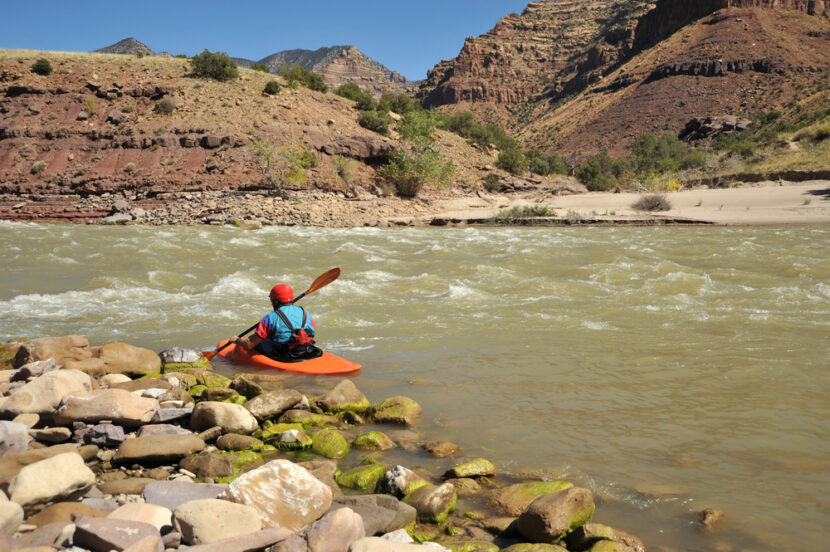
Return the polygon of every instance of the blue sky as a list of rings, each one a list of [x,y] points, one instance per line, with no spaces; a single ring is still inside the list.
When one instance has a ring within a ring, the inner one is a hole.
[[[467,36],[477,36],[490,30],[500,18],[511,12],[521,13],[528,0],[439,0],[401,1],[347,0],[265,1],[239,0],[232,2],[177,0],[145,0],[140,2],[76,0],[23,0],[4,3],[0,24],[0,48],[72,51],[89,51],[110,45],[124,38],[134,37],[158,52],[193,55],[205,49],[227,52],[231,56],[257,60],[281,50],[298,48],[315,49],[325,46],[353,44],[370,57],[414,80],[425,78],[426,72],[442,59],[456,57]]]

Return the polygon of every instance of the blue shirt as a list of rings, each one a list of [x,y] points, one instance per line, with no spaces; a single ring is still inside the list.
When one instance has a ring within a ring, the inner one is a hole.
[[[255,332],[260,337],[267,340],[269,339],[281,344],[287,342],[291,336],[291,331],[276,312],[272,311],[264,316],[260,322]],[[296,329],[300,329],[302,324],[303,310],[300,306],[286,305],[279,308],[294,327]],[[314,336],[314,323],[310,315],[307,312],[305,328],[309,336]]]

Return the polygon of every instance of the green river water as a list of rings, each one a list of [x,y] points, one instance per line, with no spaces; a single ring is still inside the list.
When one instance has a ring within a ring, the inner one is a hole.
[[[364,365],[354,382],[373,401],[400,394],[415,398],[426,410],[418,431],[429,438],[455,441],[469,457],[486,456],[504,473],[565,478],[592,489],[600,501],[595,519],[639,535],[652,550],[826,550],[830,520],[830,228],[809,226],[732,228],[667,227],[318,229],[285,227],[248,231],[227,227],[107,227],[0,223],[0,340],[81,333],[94,344],[122,341],[159,350],[176,345],[203,350],[256,322],[268,309],[267,291],[276,282],[288,282],[298,293],[329,268],[341,266],[341,279],[303,301],[318,322],[318,341],[328,350]],[[706,536],[694,528],[694,512],[710,506],[727,512],[722,531]]]

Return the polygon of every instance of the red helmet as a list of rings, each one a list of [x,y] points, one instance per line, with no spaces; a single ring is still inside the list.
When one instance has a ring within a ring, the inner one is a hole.
[[[287,303],[292,302],[294,298],[294,294],[293,289],[289,286],[284,284],[280,284],[273,287],[270,293],[270,298],[272,302]]]

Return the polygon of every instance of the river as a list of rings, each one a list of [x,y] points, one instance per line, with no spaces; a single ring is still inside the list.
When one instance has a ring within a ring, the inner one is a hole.
[[[87,336],[93,344],[122,341],[159,350],[176,345],[203,350],[251,325],[268,310],[267,292],[276,281],[290,284],[299,293],[324,271],[339,265],[342,277],[303,301],[318,323],[318,341],[328,350],[364,365],[355,383],[373,401],[400,394],[415,398],[426,410],[420,433],[460,444],[467,456],[486,456],[505,473],[562,477],[592,489],[601,500],[595,518],[641,536],[650,547],[739,550],[826,549],[830,519],[830,228],[823,226],[704,228],[690,227],[465,228],[335,229],[271,227],[249,232],[230,227],[107,227],[0,222],[0,340],[75,333]],[[727,515],[724,530],[707,536],[695,529],[693,512],[708,507],[723,509]]]

